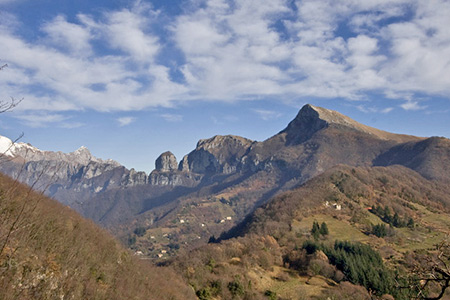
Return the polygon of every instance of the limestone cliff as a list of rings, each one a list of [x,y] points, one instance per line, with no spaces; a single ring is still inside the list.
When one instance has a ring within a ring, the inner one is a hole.
[[[169,151],[162,153],[156,160],[155,165],[155,169],[159,171],[173,171],[178,169],[178,164],[175,156]]]
[[[216,173],[229,174],[238,170],[241,159],[248,150],[254,141],[242,137],[230,135],[224,136],[217,135],[209,139],[204,139],[199,141],[196,147],[196,149],[184,157],[180,163],[179,168],[181,171],[205,174],[218,174]]]

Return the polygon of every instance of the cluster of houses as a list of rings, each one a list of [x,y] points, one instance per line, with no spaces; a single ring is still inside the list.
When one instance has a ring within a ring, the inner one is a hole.
[[[165,254],[167,253],[167,250],[162,249],[160,253],[157,254],[158,258],[162,258],[164,255]]]
[[[227,221],[231,221],[232,219],[232,217],[231,216],[227,216],[226,218],[216,221],[218,223],[225,223]],[[187,221],[183,219],[180,219],[179,222],[180,224],[184,224],[188,222]],[[201,227],[205,227],[205,224],[203,223],[200,224]]]
[[[225,223],[226,221],[230,221],[232,220],[232,216],[228,216],[223,219],[216,221],[218,223]],[[167,255],[167,250],[162,249],[162,250],[159,251],[161,252],[155,255],[159,258],[165,257],[164,256],[166,253]],[[179,222],[180,224],[184,224],[188,223],[188,220],[179,218]],[[136,250],[135,255],[142,256],[145,254],[141,251],[137,251]],[[207,226],[203,223],[200,224],[201,228]],[[150,239],[155,239],[155,237],[153,234],[151,237],[150,235]],[[168,234],[163,234],[163,237],[168,237]],[[196,238],[200,239],[201,237],[199,236]]]
[[[335,209],[336,210],[341,210],[342,208],[341,204],[335,203],[329,203],[329,201],[326,201],[325,206],[327,207],[331,207]]]
[[[226,217],[225,219],[221,219],[218,223],[225,223],[227,221],[231,221],[232,219],[232,217],[230,216]]]

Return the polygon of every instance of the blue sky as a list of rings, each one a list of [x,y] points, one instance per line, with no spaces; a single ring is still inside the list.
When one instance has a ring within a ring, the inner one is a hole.
[[[7,101],[12,97],[23,100],[15,110],[0,116],[0,134],[12,138],[24,132],[23,141],[45,150],[71,152],[84,144],[97,157],[114,159],[130,168],[151,172],[157,155],[169,149],[180,159],[195,147],[197,140],[219,134],[234,134],[261,141],[282,130],[304,104],[309,103],[339,111],[367,125],[394,132],[426,136],[450,136],[450,1],[379,0],[365,1],[341,0],[306,0],[302,1],[266,0],[231,1],[219,0],[173,1],[138,1],[0,0],[0,62],[9,66],[0,72],[0,99]]]

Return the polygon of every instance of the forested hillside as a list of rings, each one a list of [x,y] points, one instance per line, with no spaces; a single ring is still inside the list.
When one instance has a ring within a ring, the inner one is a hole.
[[[354,168],[347,166],[337,166],[296,189],[282,194],[257,210],[242,223],[221,237],[222,241],[212,240],[210,244],[175,259],[174,264],[196,289],[200,299],[229,299],[230,295],[242,299],[373,299],[393,299],[426,299],[438,296],[449,279],[435,270],[449,270],[450,248],[448,238],[450,231],[450,193],[447,185],[427,180],[413,171],[400,166],[367,168]]]
[[[192,289],[174,272],[166,268],[156,267],[146,261],[140,260],[122,246],[105,231],[81,217],[71,209],[60,204],[1,174],[0,176],[0,299],[106,299],[195,299]]]

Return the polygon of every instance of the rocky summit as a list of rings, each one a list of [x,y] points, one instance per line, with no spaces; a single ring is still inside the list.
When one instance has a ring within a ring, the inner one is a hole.
[[[254,141],[242,137],[230,135],[225,136],[215,136],[209,139],[200,140],[197,144],[196,149],[184,157],[180,164],[180,170],[187,172],[199,173],[202,174],[215,174],[220,173],[229,174],[237,171],[243,157]]]
[[[178,164],[175,156],[169,151],[162,153],[156,160],[155,165],[155,169],[159,171],[168,171],[166,172],[177,170],[178,168]]]
[[[404,135],[394,134],[361,124],[346,116],[336,111],[331,110],[306,104],[299,112],[295,119],[289,123],[286,129],[279,133],[286,134],[286,144],[299,144],[309,139],[318,131],[330,127],[340,128],[342,130],[346,130],[357,131],[371,135],[383,140],[409,141],[412,137]]]

